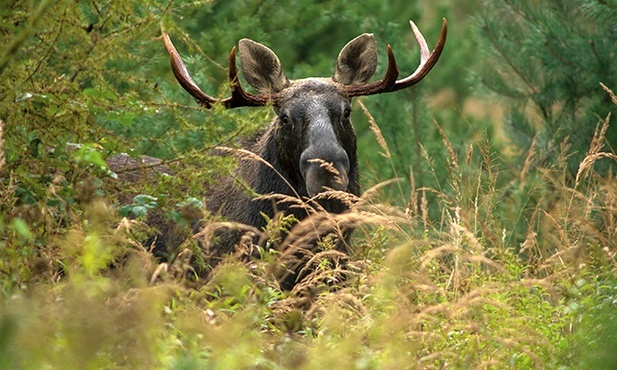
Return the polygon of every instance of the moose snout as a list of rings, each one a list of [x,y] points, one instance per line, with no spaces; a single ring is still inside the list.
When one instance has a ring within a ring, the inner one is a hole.
[[[338,148],[334,152],[329,155],[316,156],[312,155],[310,150],[307,150],[302,154],[300,162],[300,169],[307,189],[308,195],[312,197],[322,192],[330,189],[341,191],[345,191],[349,184],[348,172],[350,167],[348,156],[342,148]]]

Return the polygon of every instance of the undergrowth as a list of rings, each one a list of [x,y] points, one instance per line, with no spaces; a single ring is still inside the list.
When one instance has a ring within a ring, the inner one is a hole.
[[[617,265],[617,179],[614,174],[616,156],[604,136],[614,117],[601,117],[587,152],[573,176],[567,138],[554,150],[555,162],[540,161],[532,144],[522,163],[510,163],[505,152],[495,150],[490,136],[478,129],[462,145],[436,120],[439,154],[416,139],[419,168],[409,171],[409,178],[367,185],[361,198],[333,192],[352,207],[348,214],[330,215],[317,211],[304,222],[274,217],[265,230],[249,230],[269,238],[271,249],[246,243],[216,266],[208,280],[198,277],[193,264],[201,252],[191,233],[180,233],[181,251],[169,262],[161,263],[152,254],[146,238],[156,232],[145,221],[154,210],[181,224],[190,214],[207,220],[199,239],[216,227],[235,227],[210,215],[203,207],[202,186],[231,171],[233,164],[209,156],[211,147],[231,145],[236,137],[253,132],[267,114],[265,109],[251,114],[216,111],[205,118],[195,107],[173,103],[168,82],[152,82],[142,70],[169,69],[139,48],[157,35],[159,23],[171,8],[151,1],[135,6],[59,3],[44,2],[28,13],[17,2],[0,32],[15,35],[0,60],[0,344],[0,367],[10,369],[192,369],[199,368],[328,369],[332,368],[577,369],[612,368],[617,362]],[[133,160],[139,153],[162,157],[168,173],[145,172],[141,179],[117,180],[127,173],[111,173],[104,161],[122,150]],[[290,291],[281,290],[277,277],[294,263],[298,245],[321,232],[320,252],[306,250],[310,267],[302,283]],[[354,108],[367,119],[387,162],[395,155],[379,132],[380,119],[371,117],[371,106],[356,102]],[[348,256],[336,250],[332,227],[355,227]],[[37,24],[38,19],[50,14],[58,23],[48,29]],[[601,85],[607,98],[617,103],[611,88]],[[601,175],[593,169],[598,163],[608,170]],[[389,200],[396,191],[405,204]],[[315,202],[295,199],[299,206],[309,206]],[[31,58],[17,52],[23,44]],[[181,11],[198,6],[182,3]],[[73,45],[78,51],[63,55]],[[413,175],[422,173],[421,184]]]
[[[567,181],[558,165],[537,171],[537,187],[523,194],[536,202],[529,215],[513,207],[522,201],[494,184],[497,177],[508,175],[491,168],[490,155],[472,146],[462,159],[451,150],[449,190],[416,189],[418,201],[406,208],[372,202],[373,188],[354,201],[354,211],[329,221],[358,228],[352,243],[353,252],[346,264],[334,264],[330,255],[316,256],[314,274],[325,274],[289,292],[281,291],[272,275],[283,256],[267,251],[248,261],[231,256],[221,263],[208,281],[194,282],[186,259],[178,258],[171,264],[158,264],[138,237],[142,222],[124,218],[102,198],[84,207],[80,222],[74,222],[39,245],[44,236],[16,217],[2,241],[3,295],[0,325],[2,363],[18,368],[437,368],[591,368],[599,359],[611,360],[615,328],[614,304],[617,294],[615,279],[615,241],[617,230],[617,179],[599,176],[592,171],[594,160],[614,160],[614,154],[601,152],[602,134],[611,119],[607,117],[599,126],[585,162],[580,165],[576,181]],[[433,191],[443,212],[440,220],[425,219],[423,193]],[[522,242],[513,224],[524,218],[526,230]],[[304,229],[301,224],[292,227],[288,238],[299,238]],[[14,187],[3,194],[5,201],[16,196]],[[590,346],[599,356],[589,356]],[[444,133],[444,148],[450,145]]]

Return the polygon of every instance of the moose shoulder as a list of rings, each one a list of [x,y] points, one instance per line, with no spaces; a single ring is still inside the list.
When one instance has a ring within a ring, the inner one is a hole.
[[[231,97],[224,99],[217,99],[204,93],[192,79],[168,35],[163,32],[164,43],[170,55],[172,69],[178,82],[202,106],[208,109],[217,104],[229,108],[271,105],[276,114],[275,118],[256,139],[251,140],[242,150],[234,151],[238,158],[237,176],[257,194],[268,195],[275,194],[279,197],[249,197],[233,178],[227,178],[204,195],[209,211],[235,223],[247,225],[259,230],[266,225],[266,218],[273,218],[277,213],[292,214],[300,221],[309,215],[304,208],[295,206],[289,199],[319,199],[318,204],[326,212],[341,213],[346,211],[345,203],[334,197],[319,197],[323,192],[334,190],[360,196],[356,137],[350,118],[352,97],[392,92],[412,86],[424,78],[435,65],[441,54],[446,41],[447,25],[444,18],[439,39],[433,51],[430,51],[424,38],[414,23],[410,21],[411,28],[420,47],[420,64],[412,75],[398,80],[398,70],[392,50],[388,44],[388,66],[384,78],[374,82],[369,82],[377,67],[377,46],[373,34],[363,34],[349,42],[340,52],[332,77],[292,80],[288,79],[277,56],[266,46],[247,39],[239,40],[240,67],[245,79],[258,93],[246,92],[240,84],[236,67],[236,47],[230,53],[229,77],[231,84]],[[244,232],[236,229],[230,228],[217,231],[216,245],[210,247],[212,266],[223,255],[234,251]],[[165,244],[167,239],[162,235],[156,243]],[[178,248],[167,244],[164,248]]]

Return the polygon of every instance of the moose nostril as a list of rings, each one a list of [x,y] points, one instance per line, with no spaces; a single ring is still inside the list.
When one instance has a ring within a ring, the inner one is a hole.
[[[322,192],[329,190],[345,191],[349,183],[347,172],[343,169],[336,169],[336,174],[333,173],[317,165],[311,165],[303,174],[308,195],[312,197]]]
[[[300,159],[300,168],[301,172],[305,172],[309,166],[316,165],[334,173],[342,168],[346,173],[350,166],[349,159],[346,152],[342,148],[337,146],[328,150],[319,150],[311,146],[302,153]]]
[[[312,197],[328,189],[343,191],[347,189],[349,182],[348,171],[349,173],[349,159],[345,152],[341,149],[336,155],[328,156],[336,159],[331,161],[321,158],[310,156],[307,151],[301,155],[300,167],[306,186],[308,195]]]
[[[332,162],[328,162],[321,159],[315,158],[317,159],[309,159],[308,162],[311,163],[315,164],[319,167],[320,171],[324,176],[325,177],[336,177],[340,176],[340,172],[335,166]]]

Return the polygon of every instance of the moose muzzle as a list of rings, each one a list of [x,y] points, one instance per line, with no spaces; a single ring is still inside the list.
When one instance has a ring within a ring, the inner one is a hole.
[[[349,184],[349,180],[348,175],[350,166],[348,157],[345,151],[339,145],[333,145],[325,151],[317,151],[310,147],[302,153],[300,161],[300,169],[307,189],[308,195],[312,197],[326,190],[331,190],[346,191]]]

